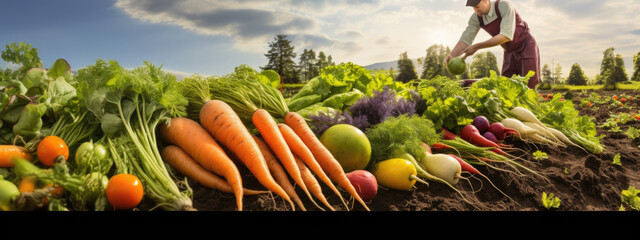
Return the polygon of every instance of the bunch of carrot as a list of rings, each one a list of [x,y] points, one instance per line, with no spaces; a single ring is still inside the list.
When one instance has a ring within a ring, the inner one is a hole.
[[[165,147],[163,155],[167,162],[173,161],[173,167],[179,170],[180,162],[188,162],[192,167],[184,167],[181,172],[197,181],[194,168],[201,172],[210,172],[216,174],[207,174],[211,180],[214,175],[219,175],[226,179],[211,187],[224,191],[234,192],[237,200],[238,210],[242,210],[242,196],[249,193],[254,194],[262,192],[242,188],[242,180],[234,161],[243,164],[264,187],[286,200],[295,209],[294,201],[301,209],[306,210],[289,179],[289,176],[319,209],[325,210],[315,202],[314,197],[331,210],[335,210],[329,203],[323,193],[318,179],[326,184],[333,192],[339,196],[343,204],[348,207],[334,183],[334,181],[367,209],[369,209],[351,184],[341,166],[313,133],[302,116],[294,112],[289,112],[280,92],[251,79],[200,78],[196,76],[182,80],[190,100],[190,109],[200,109],[197,118],[199,123],[192,119],[197,117],[181,118],[175,118],[161,128],[161,133],[166,142],[179,147]],[[280,118],[285,123],[277,123],[276,117]],[[177,153],[179,149],[183,149],[184,153]],[[229,151],[224,151],[221,146]]]

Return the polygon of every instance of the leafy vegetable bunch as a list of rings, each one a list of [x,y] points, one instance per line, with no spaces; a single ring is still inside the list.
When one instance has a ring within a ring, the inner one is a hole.
[[[71,66],[63,59],[56,60],[50,68],[45,69],[37,55],[37,49],[33,48],[27,44],[17,44],[7,45],[7,49],[2,54],[4,60],[22,65],[16,72],[2,75],[0,81],[0,143],[5,144],[14,144],[36,145],[41,138],[48,135],[59,135],[72,146],[79,141],[87,137],[86,132],[90,132],[91,127],[72,125],[78,119],[84,117],[82,107],[78,106],[74,77],[71,71]],[[74,132],[79,129],[84,130],[83,133]]]
[[[433,122],[436,129],[445,128],[455,132],[460,127],[471,123],[476,115],[476,111],[470,107],[465,98],[466,93],[460,84],[446,77],[441,76],[427,80],[421,80],[417,86],[417,90],[422,99],[421,105],[424,109],[421,114]]]
[[[156,136],[156,127],[172,118],[186,115],[187,101],[183,94],[183,89],[174,76],[147,62],[142,66],[129,71],[114,61],[107,62],[99,58],[95,64],[79,70],[77,77],[78,81],[77,89],[79,98],[86,108],[100,123],[101,135],[95,137],[97,143],[103,143],[108,150],[115,165],[115,174],[128,173],[139,177],[145,187],[144,192],[161,207],[167,210],[188,210],[193,208],[189,192],[180,190],[172,178],[161,157]]]
[[[589,116],[581,116],[579,112],[575,107],[571,101],[561,101],[559,92],[555,97],[548,102],[540,103],[536,113],[532,110],[542,122],[560,131],[568,137],[573,142],[594,153],[600,153],[604,151],[604,147],[599,140],[605,136],[597,136],[595,120]]]
[[[383,91],[375,91],[372,97],[362,97],[353,105],[340,113],[329,114],[322,112],[309,116],[310,120],[310,124],[315,133],[319,136],[327,129],[332,126],[338,124],[349,124],[354,126],[365,132],[368,128],[381,123],[392,117],[397,117],[401,115],[406,115],[411,116],[416,114],[416,107],[421,98],[415,91],[411,91],[412,95],[411,99],[404,98],[398,95],[396,91],[389,89],[389,87],[384,87]]]
[[[428,119],[418,115],[409,116],[405,114],[400,116],[387,118],[384,122],[374,125],[365,132],[371,144],[372,153],[371,158],[372,164],[394,157],[397,153],[409,153],[417,159],[421,158],[425,156],[423,143],[430,145],[441,141],[442,137],[436,131],[432,122]]]
[[[357,102],[361,98],[365,96],[369,97],[373,96],[376,91],[382,91],[385,87],[393,90],[400,96],[407,98],[411,98],[411,83],[405,83],[394,81],[391,76],[384,74],[380,74],[372,75],[370,71],[361,66],[349,62],[327,67],[321,70],[320,74],[312,79],[303,86],[298,93],[291,97],[288,101],[288,105],[291,111],[299,112],[304,117],[321,112],[329,112],[331,113],[340,112],[348,108]]]

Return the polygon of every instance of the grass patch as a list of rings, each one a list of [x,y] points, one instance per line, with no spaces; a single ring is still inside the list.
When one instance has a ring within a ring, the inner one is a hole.
[[[554,90],[568,90],[572,91],[589,90],[599,90],[603,88],[604,86],[603,84],[595,85],[582,86],[572,85],[559,84],[557,85],[553,85],[552,88]],[[620,83],[617,85],[619,90],[640,90],[640,82],[636,81],[629,83],[622,84],[624,83]]]

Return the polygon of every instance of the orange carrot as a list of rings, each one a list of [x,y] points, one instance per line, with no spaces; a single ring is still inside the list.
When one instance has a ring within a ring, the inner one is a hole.
[[[270,148],[278,159],[289,175],[300,187],[306,194],[312,202],[317,205],[313,199],[304,182],[301,175],[300,170],[293,155],[284,138],[280,132],[274,119],[265,109],[257,109],[252,116],[252,121],[264,141]]]
[[[202,126],[217,140],[231,151],[236,154],[241,161],[263,186],[280,196],[291,204],[292,208],[296,208],[294,204],[281,186],[277,184],[270,172],[263,155],[249,131],[240,118],[229,105],[222,101],[218,100],[212,100],[205,103],[201,109],[199,119]]]
[[[202,166],[212,172],[220,175],[225,178],[232,187],[235,194],[239,212],[242,210],[243,189],[241,175],[238,168],[226,154],[211,135],[197,122],[188,118],[172,118],[168,124],[163,124],[160,128],[160,133],[164,140],[169,143],[178,146]]]
[[[307,168],[305,164],[299,157],[295,156],[294,157],[298,165],[302,175],[302,177],[305,183],[313,194],[315,196],[332,211],[336,211],[335,210],[328,202],[326,198],[322,192],[322,189],[319,183],[311,171]]]
[[[32,176],[26,176],[22,178],[21,179],[18,185],[18,188],[20,192],[33,192],[36,188],[36,178]]]
[[[228,182],[200,165],[183,150],[179,147],[175,145],[167,145],[162,150],[162,159],[168,163],[173,168],[183,175],[189,177],[205,187],[218,190],[229,193],[235,193],[232,187]],[[265,193],[269,191],[259,191],[243,188],[243,195],[253,195]]]
[[[13,162],[13,158],[23,158],[27,160],[32,160],[32,154],[25,148],[20,146],[14,145],[0,145],[0,167],[5,168],[12,167],[14,166]]]
[[[346,176],[344,170],[337,160],[335,159],[331,153],[320,141],[307,124],[303,117],[299,114],[295,112],[288,112],[284,119],[285,123],[297,134],[313,154],[314,157],[322,167],[325,172],[354,198],[368,211],[370,210],[364,201],[361,199],[356,190]]]
[[[301,200],[297,194],[293,185],[290,181],[285,169],[281,166],[274,154],[265,142],[257,136],[252,136],[260,148],[270,170],[275,179],[283,188],[287,193],[298,205],[304,212],[306,209],[303,204]]]
[[[322,168],[319,164],[315,159],[313,155],[309,149],[295,132],[288,125],[280,123],[278,127],[282,135],[289,146],[289,147],[295,156],[300,158],[306,165],[309,168],[327,185],[335,194],[339,196],[346,208],[347,205],[339,191],[335,186],[331,180],[322,169]]]

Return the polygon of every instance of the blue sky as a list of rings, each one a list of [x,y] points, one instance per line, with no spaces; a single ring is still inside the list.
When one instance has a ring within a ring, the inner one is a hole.
[[[287,34],[299,53],[306,48],[327,52],[337,62],[352,62],[362,65],[397,59],[400,53],[407,51],[410,58],[422,57],[431,44],[443,44],[453,48],[473,11],[460,0],[322,0],[245,0],[241,1],[219,0],[84,0],[4,0],[0,11],[0,48],[9,43],[24,41],[36,47],[47,68],[58,58],[68,59],[74,70],[92,64],[98,59],[116,60],[125,67],[138,67],[146,60],[178,74],[222,75],[231,72],[236,65],[247,64],[255,68],[266,65],[267,60],[264,54],[276,34]],[[512,0],[513,5],[530,27],[539,44],[543,63],[560,63],[566,77],[572,64],[579,63],[590,78],[598,73],[603,50],[613,46],[624,58],[628,74],[632,73],[632,56],[640,51],[640,0],[570,0],[564,1],[542,0]],[[498,46],[483,51],[492,51],[501,61],[502,51]],[[476,38],[476,42],[487,39],[488,35],[481,31]],[[2,68],[11,66],[4,62],[0,62]]]

